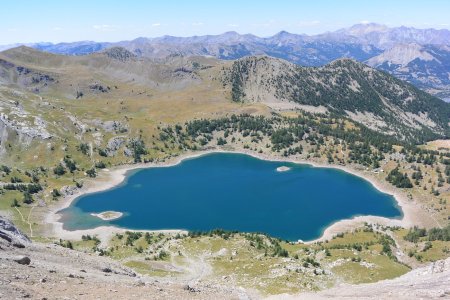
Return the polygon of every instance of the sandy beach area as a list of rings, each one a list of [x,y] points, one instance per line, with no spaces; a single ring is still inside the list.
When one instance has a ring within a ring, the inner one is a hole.
[[[193,158],[212,153],[237,153],[249,155],[263,160],[294,163],[310,165],[314,167],[321,167],[338,169],[363,178],[368,181],[376,188],[382,192],[392,195],[403,212],[402,219],[392,219],[375,216],[358,216],[351,219],[341,220],[328,226],[324,231],[321,237],[313,241],[308,241],[308,243],[330,239],[338,233],[350,230],[360,226],[366,222],[374,224],[378,224],[386,226],[397,226],[410,227],[414,225],[421,225],[428,224],[433,221],[430,216],[425,213],[417,202],[408,198],[406,193],[391,186],[391,185],[376,178],[374,172],[363,170],[357,170],[353,168],[345,166],[322,164],[296,158],[289,158],[279,157],[272,155],[255,153],[244,149],[229,151],[218,149],[213,149],[206,151],[190,152],[183,155],[170,158],[163,162],[142,164],[125,165],[99,171],[98,177],[94,179],[87,179],[82,188],[75,191],[74,194],[64,197],[55,205],[51,206],[45,218],[45,222],[51,225],[51,230],[45,235],[66,239],[78,239],[87,234],[93,235],[97,235],[100,240],[106,242],[113,234],[126,232],[128,230],[112,226],[103,226],[87,230],[82,230],[68,231],[63,228],[58,211],[67,207],[78,197],[84,194],[92,193],[106,190],[115,187],[124,182],[127,176],[127,172],[138,169],[156,167],[168,167],[176,165],[184,160]],[[150,232],[180,233],[184,230],[171,230],[149,231]],[[139,230],[145,232],[145,230]]]

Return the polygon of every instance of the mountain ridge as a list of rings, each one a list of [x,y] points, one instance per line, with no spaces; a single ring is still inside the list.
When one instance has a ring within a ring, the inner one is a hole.
[[[349,57],[368,64],[391,74],[443,99],[450,99],[450,91],[448,59],[450,55],[450,31],[445,29],[417,29],[413,27],[388,27],[384,25],[373,23],[357,24],[347,28],[315,35],[298,34],[281,31],[269,37],[261,37],[251,34],[240,34],[235,31],[231,31],[216,35],[202,35],[187,37],[180,37],[167,35],[153,38],[141,37],[128,41],[110,42],[102,42],[84,41],[69,43],[45,43],[27,44],[27,46],[51,53],[76,56],[84,55],[103,51],[108,48],[122,47],[138,57],[144,57],[152,59],[164,59],[169,56],[175,55],[190,56],[210,56],[226,60],[232,60],[254,55],[267,55],[284,59],[302,66],[321,66],[341,57]],[[445,60],[423,60],[412,67],[405,66],[410,62],[400,64],[395,68],[386,67],[382,62],[374,62],[383,60],[387,63],[401,60],[410,55],[411,49],[418,45],[426,51],[440,52],[434,56],[445,57]],[[400,69],[409,67],[409,75]],[[389,59],[384,58],[389,55]]]
[[[193,40],[202,41],[210,39],[215,40],[223,38],[229,38],[238,39],[247,38],[256,39],[260,41],[268,41],[280,36],[287,35],[299,37],[310,40],[315,39],[320,39],[326,36],[333,36],[346,35],[350,37],[355,37],[362,38],[368,35],[374,34],[384,34],[389,33],[393,35],[405,32],[405,36],[400,36],[397,38],[409,38],[410,40],[403,43],[410,43],[415,39],[419,39],[422,41],[414,41],[420,44],[450,44],[450,30],[446,29],[424,28],[418,28],[405,26],[391,27],[377,23],[361,23],[333,31],[329,31],[322,33],[309,35],[301,33],[292,33],[285,30],[282,30],[270,36],[259,36],[249,33],[239,33],[236,31],[229,31],[218,34],[214,34],[187,36],[178,36],[166,35],[154,37],[140,37],[130,40],[125,40],[113,42],[100,42],[88,40],[80,41],[55,43],[49,42],[23,43],[18,43],[7,45],[0,45],[1,51],[16,47],[19,45],[24,45],[42,50],[40,47],[76,44],[96,44],[112,45],[120,43],[135,41],[140,39],[144,39],[148,41],[166,41],[171,40],[176,42]],[[432,34],[432,37],[426,37],[427,34]]]
[[[392,76],[351,59],[345,58],[338,59],[321,67],[302,67],[282,59],[264,55],[247,57],[232,61],[224,61],[213,58],[172,56],[164,60],[153,60],[143,57],[139,57],[124,48],[110,48],[102,52],[81,56],[56,55],[23,46],[0,53],[0,80],[7,85],[43,96],[50,94],[74,100],[88,98],[102,99],[106,97],[119,98],[135,97],[135,90],[151,90],[145,93],[149,95],[186,90],[194,86],[210,86],[217,81],[221,82],[225,90],[209,91],[215,97],[223,97],[228,94],[233,102],[260,102],[270,107],[279,103],[293,107],[306,106],[323,109],[331,113],[353,119],[373,130],[386,133],[406,140],[425,141],[427,136],[440,137],[449,135],[448,120],[450,113],[450,105]],[[119,87],[123,85],[129,86],[126,91]]]
[[[401,134],[406,138],[413,138],[416,133],[410,132],[408,128],[418,126],[431,131],[442,134],[448,134],[448,119],[450,115],[450,106],[442,101],[427,94],[414,87],[383,72],[378,71],[362,63],[346,58],[336,60],[326,65],[319,67],[302,67],[285,61],[264,56],[244,58],[234,61],[230,71],[230,75],[224,81],[232,87],[234,101],[264,102],[266,98],[272,101],[288,101],[302,105],[306,105],[327,107],[328,111],[346,115],[373,129],[399,135],[399,131],[406,131]]]

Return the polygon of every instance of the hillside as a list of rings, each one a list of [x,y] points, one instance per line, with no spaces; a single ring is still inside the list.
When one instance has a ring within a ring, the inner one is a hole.
[[[111,48],[99,53],[79,57],[55,55],[24,47],[20,47],[0,53],[0,79],[6,89],[13,89],[28,93],[32,96],[79,100],[90,99],[105,100],[134,99],[142,104],[148,101],[154,102],[168,95],[181,92],[188,96],[195,89],[201,100],[211,104],[211,98],[222,99],[223,103],[229,103],[228,97],[237,102],[262,103],[270,107],[284,105],[345,116],[374,130],[392,135],[405,140],[419,142],[435,138],[448,136],[448,119],[450,115],[449,105],[393,77],[352,60],[346,59],[337,60],[322,67],[301,67],[283,60],[267,57],[249,57],[232,62],[222,61],[213,58],[173,56],[157,61],[137,56],[122,47]],[[52,134],[42,133],[45,137]],[[215,89],[208,89],[213,84]],[[112,116],[115,120],[120,115]],[[38,123],[44,126],[45,121]]]
[[[143,299],[151,297],[153,299],[167,299],[168,296],[186,299],[209,299],[217,297],[238,299],[242,291],[235,288],[226,288],[201,284],[196,285],[194,289],[190,289],[188,283],[176,282],[166,279],[158,280],[149,276],[138,274],[131,269],[109,258],[103,257],[69,249],[53,243],[32,242],[25,236],[11,223],[0,217],[0,260],[2,261],[0,289],[0,297],[7,299],[21,299],[25,298],[40,299],[56,299],[62,297],[75,297],[85,299],[104,299],[110,297],[125,299]]]
[[[329,112],[340,115],[346,115],[353,120],[361,123],[372,129],[409,140],[419,140],[429,134],[448,135],[449,131],[448,122],[450,114],[450,106],[442,101],[427,94],[410,85],[360,63],[347,59],[338,60],[322,67],[314,68],[300,67],[281,60],[265,57],[251,57],[237,60],[224,76],[224,81],[232,90],[233,101],[272,103],[285,102],[324,108]]]
[[[349,59],[340,59],[321,67],[302,67],[278,58],[254,56],[231,61],[210,57],[173,55],[158,59],[146,58],[122,47],[112,47],[93,54],[78,56],[57,55],[19,46],[0,53],[0,215],[12,220],[32,241],[31,245],[20,235],[22,245],[11,243],[0,235],[1,276],[9,279],[7,289],[0,289],[7,298],[34,295],[51,298],[55,294],[86,293],[86,298],[101,298],[111,294],[126,298],[132,285],[137,298],[148,294],[163,298],[172,295],[189,298],[257,297],[287,293],[312,292],[340,284],[371,283],[400,276],[412,269],[448,257],[447,225],[450,212],[450,153],[445,143],[436,142],[421,146],[416,143],[437,137],[448,138],[449,105],[385,73]],[[170,165],[183,158],[212,150],[242,152],[272,160],[288,160],[341,168],[364,177],[385,191],[394,194],[404,209],[405,220],[371,218],[334,224],[324,239],[313,243],[290,243],[262,234],[229,232],[221,230],[206,232],[130,232],[100,228],[85,232],[65,232],[54,221],[59,210],[77,196],[120,181],[125,171],[131,168]],[[17,254],[31,259],[31,267],[17,263]],[[413,224],[422,227],[409,230]]]
[[[138,137],[143,130],[147,142],[151,142],[152,135],[159,134],[157,127],[162,123],[184,122],[193,118],[214,115],[220,116],[230,112],[239,113],[248,110],[228,100],[224,89],[220,82],[213,80],[223,63],[215,59],[200,57],[187,58],[175,56],[162,61],[154,61],[144,58],[136,58],[124,49],[109,49],[104,52],[83,56],[66,56],[50,54],[25,47],[20,47],[0,53],[0,88],[1,114],[0,125],[2,140],[0,151],[5,164],[22,159],[12,156],[14,152],[27,154],[26,149],[37,147],[41,153],[48,153],[47,143],[51,143],[57,153],[64,153],[64,144],[68,142],[74,147],[82,141],[101,147],[121,147],[122,151],[113,150],[119,157],[127,158],[122,149],[129,138]],[[260,107],[254,111],[268,112],[266,108]],[[52,161],[52,157],[42,154],[47,160]],[[36,164],[30,156],[30,163]]]
[[[441,46],[431,45],[426,45],[422,46],[418,44],[398,44],[379,55],[371,58],[367,62],[367,64],[378,69],[383,70],[401,79],[409,82],[422,89],[438,96],[444,99],[450,98],[450,47],[446,45]]]
[[[323,268],[330,267],[326,275],[320,275],[310,266],[298,266],[294,259],[272,258],[276,263],[268,276],[262,273],[268,262],[258,253],[259,260],[253,257],[244,261],[247,270],[243,272],[239,270],[239,262],[242,258],[241,252],[247,252],[248,239],[239,239],[241,249],[234,255],[237,265],[230,276],[213,275],[212,270],[223,264],[221,254],[229,252],[230,242],[219,237],[197,237],[194,243],[190,237],[181,239],[181,243],[192,248],[183,248],[184,255],[193,255],[188,267],[181,265],[171,269],[164,267],[169,261],[154,261],[155,269],[145,267],[153,262],[148,260],[140,261],[135,255],[131,257],[130,266],[137,268],[137,272],[117,261],[117,256],[104,255],[96,255],[88,248],[93,244],[93,240],[73,241],[73,249],[57,242],[51,243],[51,239],[32,242],[11,223],[0,217],[0,258],[2,262],[0,274],[3,279],[0,283],[0,296],[6,299],[25,298],[56,298],[62,295],[66,297],[76,296],[85,299],[94,299],[111,297],[125,299],[165,299],[170,298],[195,299],[260,299],[264,298],[273,299],[391,299],[394,295],[399,299],[425,298],[430,299],[446,297],[450,292],[450,259],[439,260],[413,270],[397,278],[362,284],[347,284],[317,292],[315,284],[322,285],[329,283],[336,276],[346,277],[344,265],[353,263],[337,258],[340,251],[336,242],[329,246],[335,258],[319,258]],[[245,288],[233,278],[239,276],[249,277],[250,286],[261,286],[286,293],[271,296],[260,292],[252,288]],[[389,260],[372,255],[376,264],[364,260],[360,266],[367,266],[379,277],[386,267],[383,263]],[[298,287],[294,286],[287,290],[282,288],[289,280],[298,285],[303,284],[307,292],[298,293]],[[220,243],[225,247],[215,253],[206,249],[210,242],[214,245]],[[196,254],[204,248],[205,253],[198,262]],[[285,273],[288,268],[302,271]],[[296,246],[290,245],[290,251],[295,251]],[[184,269],[188,270],[188,274],[179,274]],[[397,263],[397,269],[407,269]],[[355,265],[348,269],[355,273]],[[252,264],[256,259],[259,269]],[[231,240],[236,242],[237,238],[232,236]],[[173,276],[164,276],[167,272]]]
[[[260,37],[250,34],[240,34],[236,32],[226,32],[222,34],[186,37],[165,36],[152,38],[140,37],[133,40],[106,43],[104,42],[82,41],[70,43],[34,43],[24,45],[51,53],[77,56],[90,54],[114,47],[123,47],[139,57],[154,59],[165,59],[170,56],[178,55],[189,56],[210,56],[226,60],[232,60],[254,55],[266,55],[283,59],[302,66],[321,66],[341,58],[351,58],[385,71],[426,91],[443,99],[450,98],[448,78],[449,67],[448,63],[450,39],[450,30],[420,29],[409,27],[391,27],[374,23],[360,24],[330,32],[314,35],[295,34],[283,31],[269,37]],[[0,49],[7,49],[16,47],[20,44],[0,46]],[[412,58],[408,62],[404,60],[408,58]]]

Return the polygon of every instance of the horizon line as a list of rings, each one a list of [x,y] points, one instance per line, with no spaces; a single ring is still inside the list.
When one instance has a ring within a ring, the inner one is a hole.
[[[387,29],[404,28],[423,30],[450,31],[449,29],[443,28],[437,28],[431,27],[421,28],[410,26],[403,25],[391,27],[387,25],[382,23],[372,22],[360,22],[347,27],[343,27],[332,31],[325,31],[317,34],[295,33],[284,30],[281,30],[271,35],[265,36],[259,36],[250,32],[246,33],[241,33],[236,30],[225,31],[220,33],[214,34],[188,35],[173,35],[167,34],[156,36],[139,36],[134,38],[111,41],[80,40],[76,40],[64,42],[50,42],[46,41],[30,42],[18,42],[6,44],[0,44],[0,47],[11,46],[23,46],[43,44],[50,44],[54,45],[63,44],[68,44],[80,42],[105,43],[110,43],[110,44],[122,42],[133,41],[140,38],[149,39],[155,39],[167,37],[178,38],[207,37],[205,36],[220,36],[229,33],[233,33],[237,34],[241,36],[250,35],[262,39],[267,39],[275,36],[281,33],[287,33],[293,35],[301,36],[312,37],[323,35],[336,32],[345,29],[349,29],[355,26],[361,25],[366,26],[372,25],[383,26],[387,28]]]

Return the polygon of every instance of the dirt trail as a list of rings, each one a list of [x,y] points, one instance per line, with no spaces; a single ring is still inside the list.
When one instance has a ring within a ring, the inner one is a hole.
[[[202,274],[206,274],[206,268],[199,267],[197,276],[192,278],[196,284],[194,291],[185,288],[185,283],[177,280],[162,280],[138,274],[107,257],[95,256],[61,247],[57,245],[36,243],[31,244],[24,248],[17,248],[11,245],[5,245],[4,240],[0,239],[0,299],[20,299],[24,298],[39,299],[172,299],[241,299],[242,291],[238,290],[233,287],[226,287],[201,283]],[[13,260],[22,256],[29,257],[31,261],[30,265],[22,265]]]

